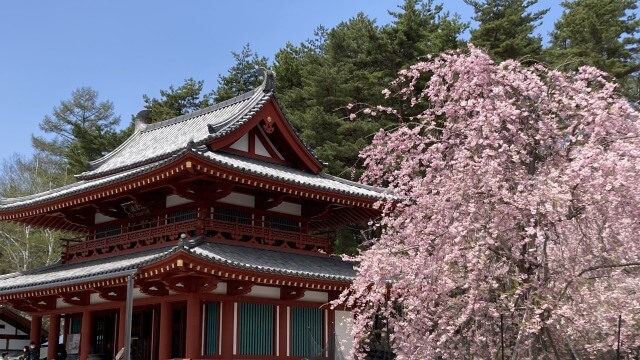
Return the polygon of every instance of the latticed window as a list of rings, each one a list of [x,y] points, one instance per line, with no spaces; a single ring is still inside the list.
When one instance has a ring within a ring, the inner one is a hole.
[[[251,219],[251,212],[234,209],[217,208],[215,210],[215,219],[221,221],[237,223],[244,224],[251,224],[252,220]]]
[[[113,226],[109,226],[97,229],[95,234],[95,238],[98,239],[121,234],[121,228],[118,224]]]
[[[269,227],[273,229],[287,231],[296,232],[300,232],[300,225],[299,221],[294,219],[286,218],[271,216],[267,216],[265,219]]]
[[[176,211],[167,214],[167,222],[168,224],[190,220],[196,219],[197,218],[197,214],[195,210],[193,209],[186,209],[182,210]]]
[[[271,305],[261,304],[239,303],[239,317],[238,321],[239,329],[239,352],[243,355],[273,355],[274,351],[274,307]]]
[[[322,356],[322,346],[323,342],[322,335],[322,310],[311,308],[297,308],[295,307],[291,309],[292,350],[292,356],[311,357],[317,357]]]
[[[217,355],[219,346],[218,347],[219,331],[219,314],[220,308],[219,303],[210,303],[205,306],[206,315],[205,313],[205,355]]]

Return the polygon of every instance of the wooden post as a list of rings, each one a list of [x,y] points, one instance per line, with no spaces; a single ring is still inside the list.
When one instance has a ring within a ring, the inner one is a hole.
[[[165,360],[170,359],[172,355],[171,351],[172,347],[172,339],[173,331],[172,333],[173,315],[173,304],[168,301],[163,301],[161,304],[160,314],[159,353],[159,360]]]
[[[80,360],[87,360],[89,354],[90,354],[92,342],[93,334],[93,315],[91,311],[85,310],[83,312],[81,328],[80,345]]]
[[[189,359],[197,359],[201,357],[201,346],[202,342],[201,329],[201,307],[199,295],[193,292],[189,297],[187,301],[186,330],[186,337],[185,335],[186,342],[185,357]]]
[[[234,302],[229,300],[221,302],[222,308],[222,325],[220,330],[221,334],[221,355],[223,360],[229,360],[233,359],[234,343]]]
[[[31,317],[30,336],[30,341],[34,342],[38,348],[41,344],[42,332],[42,317],[40,316],[34,315]]]
[[[50,317],[49,333],[48,338],[48,342],[47,359],[55,359],[58,351],[59,338],[60,322],[60,314],[51,314]]]

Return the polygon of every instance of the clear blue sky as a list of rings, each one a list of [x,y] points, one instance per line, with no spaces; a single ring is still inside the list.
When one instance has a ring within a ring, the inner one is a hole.
[[[234,62],[231,51],[239,52],[245,43],[250,43],[253,50],[272,61],[274,54],[288,42],[297,44],[313,36],[313,31],[319,24],[329,28],[354,16],[360,11],[386,25],[391,19],[386,10],[395,10],[402,1],[362,0],[273,0],[269,1],[237,0],[206,1],[202,0],[127,0],[98,1],[74,0],[40,1],[27,0],[6,0],[0,7],[0,133],[0,161],[14,153],[32,155],[31,134],[40,134],[38,124],[62,100],[69,99],[73,90],[87,85],[98,91],[101,100],[111,100],[125,127],[129,123],[131,115],[144,108],[143,93],[158,98],[160,89],[166,89],[172,84],[179,87],[187,77],[205,81],[205,92],[216,87],[219,73],[225,74]],[[539,32],[545,37],[561,13],[558,0],[540,0],[536,8],[551,7]],[[459,13],[464,21],[469,21],[473,10],[461,0],[441,0],[450,13]]]

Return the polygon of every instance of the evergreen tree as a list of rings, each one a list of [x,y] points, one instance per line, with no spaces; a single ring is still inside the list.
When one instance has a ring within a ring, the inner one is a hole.
[[[220,75],[218,79],[218,88],[213,91],[211,95],[216,103],[229,99],[246,92],[260,85],[262,81],[262,77],[255,71],[261,67],[266,68],[268,61],[266,57],[260,57],[256,52],[252,51],[248,43],[242,48],[241,53],[231,52],[236,62],[228,71],[227,76]]]
[[[538,0],[464,0],[474,8],[475,15],[473,19],[479,23],[478,28],[471,30],[471,41],[474,45],[486,49],[496,60],[501,61],[508,59],[522,59],[531,58],[539,61],[542,50],[542,37],[533,35],[536,25],[548,11],[548,9],[534,12],[526,12],[532,5],[536,4]]]
[[[406,107],[405,103],[384,99],[382,92],[399,70],[419,60],[426,55],[457,47],[460,43],[459,36],[466,26],[458,18],[442,12],[442,6],[433,6],[433,1],[406,0],[397,12],[390,12],[395,19],[392,24],[382,27],[362,13],[328,30],[322,27],[317,30],[314,38],[298,46],[290,44],[276,54],[274,67],[278,78],[278,99],[294,124],[302,130],[302,137],[328,165],[325,170],[333,174],[357,179],[360,174],[358,153],[370,140],[372,135],[382,127],[391,126],[395,119],[374,117],[366,121],[353,122],[348,120],[351,113],[360,111],[372,103],[387,103],[402,112]]]
[[[564,9],[562,16],[555,24],[555,28],[551,35],[552,39],[549,55],[553,63],[566,69],[576,69],[584,64],[594,66],[610,74],[622,84],[628,76],[640,70],[640,40],[638,33],[640,26],[640,20],[633,11],[637,9],[637,2],[633,0],[575,0],[561,2]]]
[[[176,88],[171,84],[168,90],[160,90],[160,98],[150,98],[147,94],[143,95],[143,99],[145,103],[145,109],[152,110],[145,122],[153,123],[165,120],[189,113],[191,112],[211,105],[210,95],[202,95],[204,81],[197,81],[192,78],[185,79],[184,84]]]
[[[44,133],[53,135],[53,139],[48,139],[42,136],[32,136],[32,144],[35,149],[53,157],[66,166],[68,172],[73,174],[80,173],[86,170],[88,162],[100,157],[117,146],[121,140],[116,129],[121,117],[115,116],[113,104],[109,101],[98,102],[98,92],[89,87],[83,87],[72,92],[71,100],[62,100],[59,107],[54,107],[52,114],[45,116],[39,127]]]

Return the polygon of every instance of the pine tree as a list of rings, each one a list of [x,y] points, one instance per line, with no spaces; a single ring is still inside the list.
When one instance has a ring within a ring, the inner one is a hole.
[[[534,12],[526,12],[532,5],[536,4],[538,0],[464,0],[474,8],[475,15],[473,19],[479,23],[477,28],[471,30],[471,43],[486,50],[498,61],[509,59],[518,59],[525,60],[529,58],[540,61],[542,49],[542,37],[533,35],[536,25],[548,11],[548,9]]]
[[[46,115],[40,125],[40,129],[47,134],[53,135],[53,139],[48,139],[42,136],[32,136],[32,145],[37,150],[54,157],[66,166],[68,171],[73,174],[82,172],[86,170],[88,162],[100,157],[117,146],[121,140],[116,129],[120,121],[120,117],[115,115],[113,104],[109,101],[98,102],[98,92],[89,87],[83,87],[74,91],[70,100],[61,101],[59,106],[54,108],[51,115]]]
[[[561,2],[564,9],[562,16],[555,24],[555,28],[551,35],[552,39],[551,46],[548,52],[552,63],[565,69],[576,69],[584,64],[594,66],[610,74],[622,84],[628,76],[640,70],[640,40],[638,33],[640,26],[640,20],[633,11],[637,9],[637,2],[633,0],[575,0]]]
[[[266,68],[268,61],[266,57],[259,56],[256,52],[252,51],[249,42],[243,48],[240,53],[231,52],[236,62],[228,71],[227,75],[220,75],[218,79],[218,88],[213,91],[211,95],[216,103],[226,100],[246,92],[260,85],[262,78],[256,70],[261,67]]]
[[[143,99],[145,103],[145,109],[152,110],[146,120],[149,123],[158,122],[182,115],[209,106],[211,103],[209,95],[202,95],[204,81],[197,81],[192,78],[185,79],[184,84],[176,88],[171,84],[168,90],[160,90],[160,98],[150,98],[147,94],[143,95]]]

